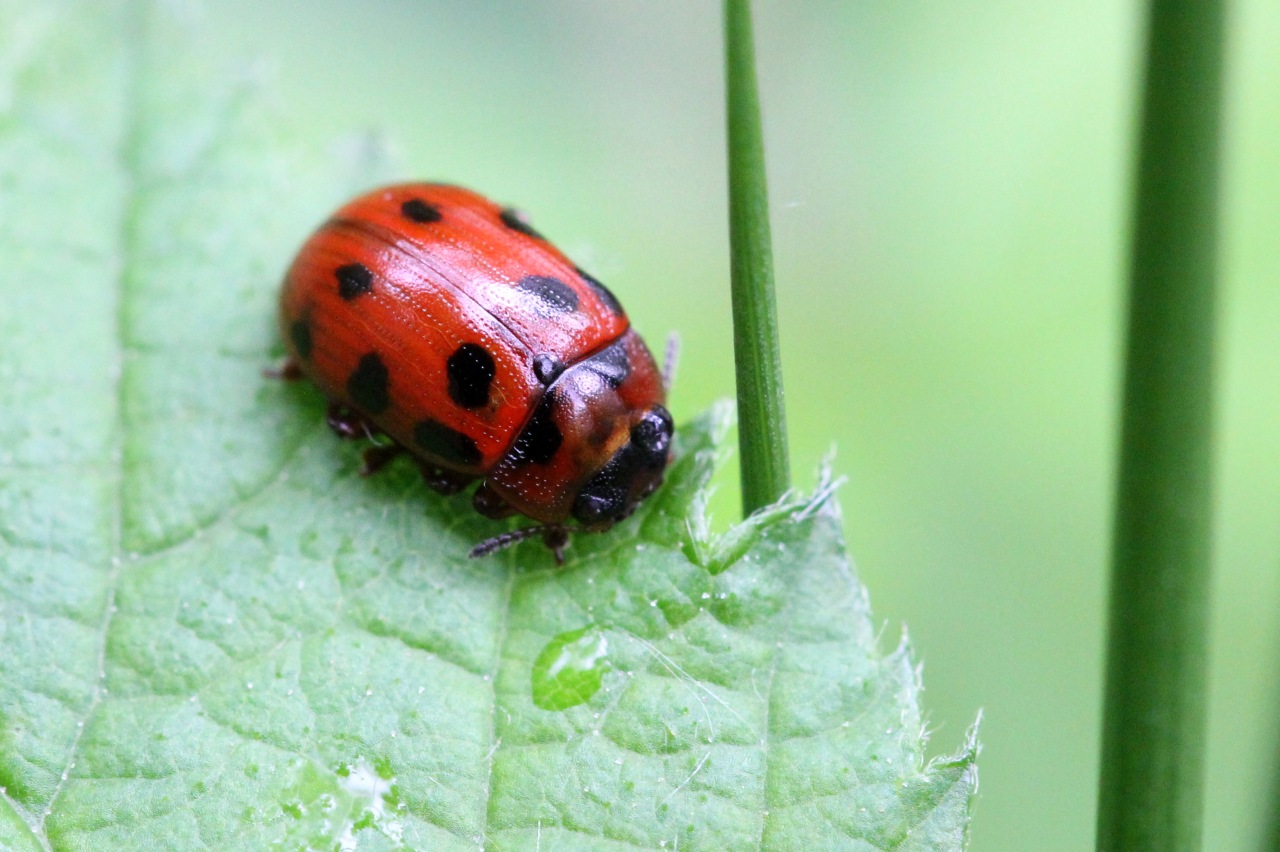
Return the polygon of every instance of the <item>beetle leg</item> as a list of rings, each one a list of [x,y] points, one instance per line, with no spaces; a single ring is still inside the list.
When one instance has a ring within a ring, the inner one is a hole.
[[[564,551],[569,543],[569,532],[566,527],[559,525],[548,525],[543,528],[543,541],[546,547],[552,550],[557,566],[564,566]]]
[[[517,514],[518,510],[513,507],[503,498],[495,492],[485,483],[476,490],[472,500],[473,508],[480,514],[491,519],[501,519]]]
[[[372,438],[380,434],[381,430],[362,415],[343,403],[334,402],[329,405],[326,414],[326,421],[331,430],[340,438],[349,439]]]
[[[444,469],[424,461],[418,460],[418,466],[424,482],[433,490],[444,495],[456,494],[474,481],[476,477],[466,474]]]

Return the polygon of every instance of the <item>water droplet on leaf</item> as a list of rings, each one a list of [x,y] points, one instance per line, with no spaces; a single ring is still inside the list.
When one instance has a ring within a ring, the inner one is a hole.
[[[607,664],[608,639],[598,627],[589,626],[557,635],[541,651],[533,664],[532,677],[532,694],[535,705],[544,710],[563,710],[585,703],[600,689]]]

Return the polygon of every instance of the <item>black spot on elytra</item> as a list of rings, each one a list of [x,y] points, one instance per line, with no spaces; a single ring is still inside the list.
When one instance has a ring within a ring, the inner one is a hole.
[[[309,359],[312,350],[313,343],[310,323],[305,319],[298,319],[291,324],[289,331],[290,338],[299,357],[303,359]]]
[[[419,422],[414,428],[414,438],[419,447],[449,464],[468,466],[473,466],[479,463],[482,457],[474,440],[470,437],[437,421],[428,419]]]
[[[536,377],[544,385],[549,385],[556,380],[565,368],[552,356],[548,354],[538,354],[533,359],[532,366]]]
[[[555,393],[551,391],[544,396],[535,412],[513,444],[512,451],[515,458],[521,461],[546,464],[553,458],[563,442],[563,435],[552,418]]]
[[[631,367],[624,344],[620,341],[602,350],[582,364],[604,379],[610,385],[615,388],[619,387],[630,374]]]
[[[415,222],[422,223],[431,223],[440,221],[442,216],[438,207],[421,199],[413,198],[402,203],[401,211],[404,216]]]
[[[347,383],[347,393],[354,404],[364,412],[376,415],[386,410],[390,404],[388,388],[388,371],[380,356],[375,352],[362,356],[356,368],[349,377]]]
[[[620,303],[611,291],[601,282],[580,268],[575,266],[575,270],[581,278],[595,293],[608,310],[619,316],[625,316],[625,312]]]
[[[507,227],[513,230],[531,237],[542,240],[543,236],[525,221],[521,213],[513,208],[504,208],[499,215],[500,221]]]
[[[345,300],[351,300],[364,293],[370,292],[373,284],[373,277],[371,271],[361,263],[353,263],[338,267],[335,272],[338,284],[339,295]]]
[[[526,275],[516,284],[516,289],[531,296],[534,311],[544,318],[572,312],[578,309],[579,303],[577,293],[566,283],[556,277],[537,275]]]
[[[493,357],[480,345],[473,343],[464,343],[447,360],[448,390],[450,398],[458,405],[464,408],[473,409],[485,406],[489,400],[491,383],[496,373],[496,367]]]

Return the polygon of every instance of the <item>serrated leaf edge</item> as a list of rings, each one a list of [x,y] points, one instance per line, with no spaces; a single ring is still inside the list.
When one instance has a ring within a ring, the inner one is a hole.
[[[744,556],[758,540],[772,528],[782,523],[801,522],[820,516],[839,521],[841,513],[833,495],[847,481],[845,476],[834,476],[832,460],[829,456],[820,466],[817,485],[808,495],[790,489],[776,502],[758,510],[720,535],[711,534],[707,511],[710,489],[701,489],[690,507],[690,517],[687,523],[692,560],[713,575],[721,574]]]

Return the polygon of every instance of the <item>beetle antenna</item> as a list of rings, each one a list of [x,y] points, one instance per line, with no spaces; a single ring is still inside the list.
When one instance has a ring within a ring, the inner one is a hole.
[[[665,349],[662,374],[664,390],[669,393],[673,385],[679,358],[680,337],[677,331],[671,331],[668,336]]]
[[[522,528],[496,535],[477,544],[469,553],[469,558],[479,558],[507,548],[522,541],[542,535],[547,527],[543,525]]]
[[[544,543],[552,552],[557,565],[564,565],[564,551],[568,544],[570,532],[591,532],[596,531],[577,527],[568,527],[562,524],[547,523],[518,529],[497,535],[479,543],[469,553],[469,558],[479,558],[507,548],[522,541],[539,536],[543,538]]]

